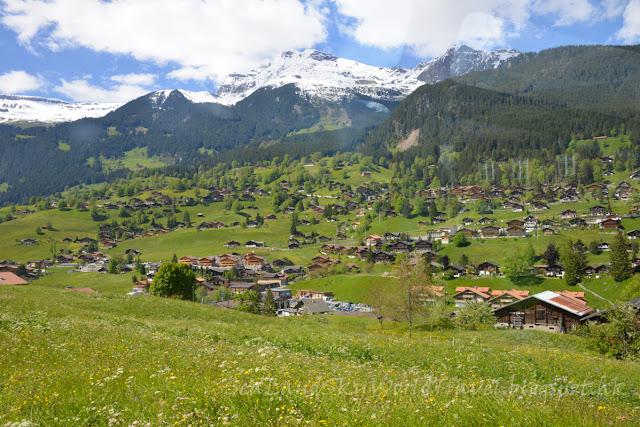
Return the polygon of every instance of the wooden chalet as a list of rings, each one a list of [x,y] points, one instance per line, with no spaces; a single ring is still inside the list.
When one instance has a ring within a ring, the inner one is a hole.
[[[495,309],[504,306],[523,299],[529,296],[530,292],[526,290],[525,291],[517,290],[495,290],[491,292],[491,298],[488,302],[494,310]]]
[[[479,224],[484,225],[495,223],[496,221],[495,219],[488,217],[482,217],[478,222]]]
[[[180,258],[179,258],[178,262],[184,264],[193,265],[197,265],[199,260],[200,259],[194,256],[184,256]]]
[[[545,291],[493,310],[499,326],[523,329],[534,329],[558,332],[565,332],[575,328],[581,324],[587,316],[595,312],[594,308],[589,307],[585,304],[565,295],[550,291]]]
[[[443,301],[447,294],[444,286],[417,286],[412,289],[416,294],[417,299],[424,304],[430,304],[439,301]]]
[[[220,267],[224,269],[228,269],[235,268],[238,263],[238,259],[235,255],[225,254],[224,255],[220,255],[218,258],[218,263]]]
[[[610,271],[610,269],[609,265],[605,264],[599,265],[601,264],[593,264],[595,265],[590,265],[584,268],[583,273],[587,276],[589,277],[594,276],[599,276],[608,275]]]
[[[507,235],[510,237],[526,237],[526,230],[524,227],[520,226],[512,226],[507,228]]]
[[[633,230],[627,233],[627,238],[630,239],[636,239],[640,238],[640,231],[636,230]]]
[[[419,240],[415,242],[414,249],[415,252],[420,252],[420,253],[429,251],[433,250],[433,246],[431,242],[427,240]]]
[[[379,252],[375,254],[374,255],[374,263],[377,264],[385,263],[389,263],[393,262],[395,258],[394,257],[393,255],[385,252]]]
[[[458,230],[457,233],[461,233],[467,238],[475,238],[477,233],[476,230],[469,228],[465,227]]]
[[[474,286],[470,287],[456,287],[456,293],[453,297],[455,302],[455,307],[464,307],[470,302],[484,302],[488,301],[491,297],[490,292],[489,294],[490,288],[488,287],[481,287]]]
[[[620,220],[606,219],[600,223],[600,227],[603,229],[619,229],[623,228],[621,224]]]
[[[255,253],[251,252],[251,253],[245,255],[244,258],[244,262],[245,268],[255,270],[261,270],[264,265],[265,258],[257,255]]]
[[[499,236],[500,232],[500,228],[497,226],[492,225],[488,225],[486,226],[481,228],[481,233],[482,237],[487,238],[494,238]]]
[[[507,227],[516,227],[514,226],[521,227],[525,228],[525,221],[515,219],[510,221],[509,221],[506,223]]]
[[[391,248],[390,248],[392,252],[397,253],[409,253],[412,251],[413,247],[411,243],[409,242],[397,242],[393,244],[392,243]]]
[[[484,261],[477,266],[477,274],[480,276],[489,276],[496,275],[500,273],[499,266],[497,263],[490,261]]]

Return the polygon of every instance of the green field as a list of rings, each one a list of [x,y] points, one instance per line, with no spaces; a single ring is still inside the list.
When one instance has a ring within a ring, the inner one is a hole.
[[[605,359],[592,353],[585,338],[540,332],[499,330],[436,332],[417,329],[409,340],[405,325],[386,322],[382,331],[377,321],[336,316],[293,318],[267,318],[181,301],[110,294],[81,294],[39,285],[0,288],[0,387],[0,424],[13,426],[20,422],[54,426],[114,425],[470,425],[574,426],[593,425],[634,425],[638,416],[640,374],[632,363]]]
[[[363,302],[365,303],[369,301],[368,294],[371,286],[374,281],[380,281],[384,283],[394,279],[391,278],[361,274],[357,275],[339,275],[326,277],[317,279],[306,280],[287,286],[294,291],[301,290],[332,291],[336,300],[348,302]]]
[[[135,148],[124,153],[124,157],[115,159],[109,159],[101,158],[104,170],[108,171],[120,169],[129,169],[133,171],[139,170],[145,168],[156,168],[164,166],[168,163],[165,161],[157,157],[147,157],[147,147],[143,147],[141,148]]]

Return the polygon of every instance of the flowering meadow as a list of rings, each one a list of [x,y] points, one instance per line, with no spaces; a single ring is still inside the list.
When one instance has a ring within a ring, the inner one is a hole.
[[[376,321],[340,316],[314,316],[295,318],[268,318],[181,301],[110,294],[82,294],[36,285],[0,288],[0,426],[314,425],[339,425],[525,425],[640,425],[640,369],[636,363],[604,359],[589,350],[585,338],[541,332],[496,330],[437,332],[418,329],[410,340],[405,325],[386,323],[383,330]]]

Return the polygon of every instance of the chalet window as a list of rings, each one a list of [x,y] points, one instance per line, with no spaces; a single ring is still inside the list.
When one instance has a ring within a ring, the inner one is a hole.
[[[546,309],[542,308],[538,308],[536,311],[536,320],[541,321],[546,321]]]

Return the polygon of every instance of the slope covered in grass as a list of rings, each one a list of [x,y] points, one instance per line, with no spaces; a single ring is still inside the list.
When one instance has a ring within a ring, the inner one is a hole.
[[[590,353],[583,338],[527,331],[477,331],[439,332],[417,331],[410,340],[403,325],[386,323],[383,331],[375,321],[329,316],[298,318],[264,318],[187,302],[110,294],[88,295],[33,285],[19,288],[0,287],[0,425],[10,425],[25,419],[40,425],[222,425],[514,425],[612,425],[637,423],[640,374],[635,364],[603,359]]]

